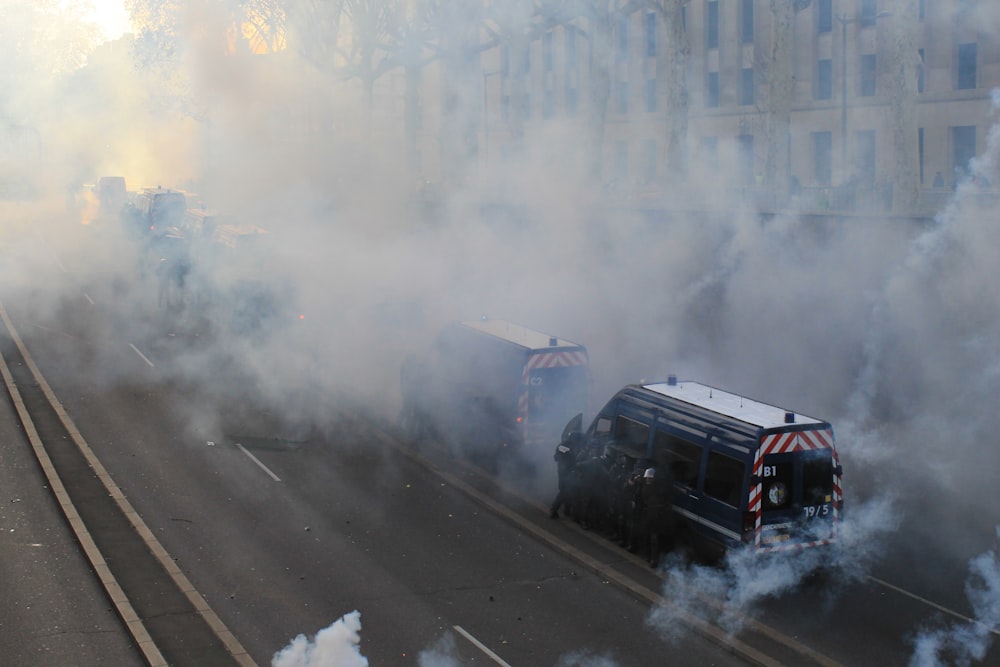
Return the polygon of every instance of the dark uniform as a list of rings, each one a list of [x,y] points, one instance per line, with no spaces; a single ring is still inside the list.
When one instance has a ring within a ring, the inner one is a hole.
[[[645,538],[649,563],[652,568],[658,566],[661,553],[664,548],[669,548],[669,541],[672,536],[672,523],[673,519],[672,504],[673,482],[666,468],[650,468],[645,472],[642,484],[642,492],[645,509]]]
[[[634,553],[638,550],[644,539],[645,517],[645,499],[643,491],[643,481],[644,467],[642,463],[636,462],[626,481],[625,493],[628,500],[628,507],[627,518],[625,526],[626,534],[625,544],[629,551]]]
[[[576,493],[576,480],[575,469],[582,437],[580,433],[574,432],[565,440],[558,444],[553,457],[557,465],[558,483],[558,493],[551,506],[550,513],[550,518],[558,518],[560,509],[565,508],[569,511]]]
[[[612,539],[616,540],[625,547],[627,543],[627,527],[631,496],[628,484],[630,473],[633,467],[633,462],[626,456],[621,453],[608,471],[609,519]]]

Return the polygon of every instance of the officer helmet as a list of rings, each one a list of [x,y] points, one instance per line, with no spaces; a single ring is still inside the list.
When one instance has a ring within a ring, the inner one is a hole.
[[[651,467],[646,469],[643,476],[647,480],[652,480],[655,476],[655,468]]]

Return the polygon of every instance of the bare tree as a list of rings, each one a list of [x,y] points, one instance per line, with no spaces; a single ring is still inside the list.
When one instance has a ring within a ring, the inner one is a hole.
[[[288,33],[290,46],[296,54],[319,72],[331,75],[338,65],[341,36],[344,20],[344,8],[345,0],[286,0],[286,29]]]
[[[794,21],[797,13],[809,6],[812,0],[769,0],[771,20],[771,38],[765,59],[761,62],[762,78],[766,84],[763,121],[766,144],[766,154],[763,175],[764,190],[774,196],[776,202],[784,202],[789,192],[789,138],[791,123],[791,109],[794,95],[793,56]]]
[[[433,12],[428,16],[430,32],[437,58],[441,61],[442,115],[439,137],[442,179],[447,183],[457,183],[462,180],[467,164],[478,153],[479,83],[481,77],[480,54],[483,49],[481,34],[483,15],[482,3],[463,0],[431,0]]]
[[[635,12],[649,5],[649,0],[554,0],[542,3],[542,9],[549,20],[564,25],[567,29],[574,30],[589,41],[590,50],[589,102],[587,106],[587,146],[590,154],[588,172],[593,180],[601,181],[603,169],[603,155],[608,105],[610,99],[615,60],[614,37],[620,23]]]
[[[491,43],[499,46],[503,51],[507,62],[505,79],[508,83],[509,106],[507,116],[507,126],[510,133],[511,144],[516,149],[520,146],[524,135],[524,124],[527,113],[527,107],[530,102],[529,81],[527,76],[531,45],[537,37],[538,32],[534,21],[537,11],[535,4],[532,0],[511,0],[502,4],[495,4],[487,9],[483,28],[491,38]]]
[[[666,136],[665,157],[667,163],[675,168],[671,173],[685,175],[688,161],[688,138],[689,96],[687,86],[687,72],[689,65],[690,47],[684,23],[684,8],[689,0],[650,0],[650,5],[663,20],[666,30],[665,65],[666,111]]]
[[[913,37],[918,33],[918,0],[896,0],[890,27],[891,44],[887,71],[889,106],[892,123],[893,167],[892,171],[893,209],[903,213],[912,213],[919,203],[920,189],[917,148],[918,144],[918,131],[916,117],[918,51]]]

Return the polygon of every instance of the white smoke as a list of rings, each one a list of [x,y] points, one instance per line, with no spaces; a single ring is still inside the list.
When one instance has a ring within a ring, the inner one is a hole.
[[[294,638],[289,645],[274,655],[271,667],[367,667],[369,662],[359,651],[361,625],[359,610],[345,615],[326,628],[320,630],[312,640],[301,634]]]
[[[946,665],[965,666],[982,661],[992,643],[1000,625],[1000,538],[1000,527],[997,528],[997,547],[973,558],[969,564],[969,573],[965,586],[966,595],[973,610],[973,617],[969,622],[952,624],[922,631],[913,641],[914,652],[909,663],[910,667],[942,667]]]
[[[756,614],[760,603],[797,589],[812,577],[822,577],[824,596],[835,596],[850,583],[863,579],[874,560],[884,547],[886,536],[896,525],[894,505],[887,495],[857,504],[838,524],[838,543],[830,549],[816,549],[781,551],[762,556],[746,549],[730,551],[722,565],[693,563],[673,553],[664,563],[665,581],[661,591],[662,601],[652,609],[646,621],[666,641],[675,642],[685,638],[687,625],[683,621],[686,616],[714,623],[732,635],[738,635]]]
[[[418,663],[419,667],[461,667],[462,663],[457,654],[457,649],[455,640],[455,636],[451,633],[447,633],[430,647],[421,651],[418,655]]]

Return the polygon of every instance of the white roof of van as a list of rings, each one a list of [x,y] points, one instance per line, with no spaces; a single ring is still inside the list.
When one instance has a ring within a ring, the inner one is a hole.
[[[785,422],[786,409],[763,403],[696,382],[684,381],[677,381],[676,384],[658,383],[643,385],[648,390],[764,428],[774,428],[798,425],[820,425],[822,421],[795,412],[793,424]]]
[[[565,348],[572,347],[583,347],[576,343],[534,330],[505,320],[489,319],[460,322],[463,326],[483,332],[529,349],[543,349],[561,347]],[[554,337],[555,344],[551,343]]]

